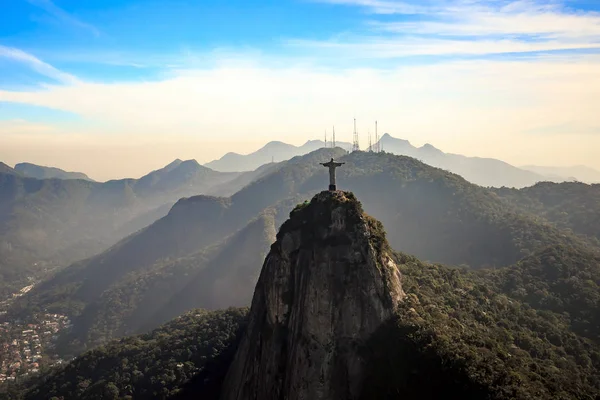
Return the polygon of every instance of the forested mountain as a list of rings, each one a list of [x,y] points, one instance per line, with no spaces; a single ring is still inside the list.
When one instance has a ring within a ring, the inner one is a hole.
[[[581,242],[576,238],[557,229],[545,220],[537,219],[500,199],[494,192],[468,182],[460,176],[427,165],[412,158],[383,153],[354,152],[338,158],[345,163],[337,172],[339,188],[351,190],[362,199],[366,211],[385,223],[392,246],[418,256],[423,259],[455,265],[466,264],[472,267],[499,266],[512,264],[528,253],[545,245]],[[319,165],[307,164],[308,159],[299,158],[289,162],[285,166],[248,186],[232,196],[232,203],[258,208],[268,207],[274,199],[281,199],[293,193],[307,197],[326,187],[328,180],[327,170]]]
[[[211,313],[196,311],[179,318],[150,334],[120,340],[86,353],[42,379],[27,383],[21,394],[26,400],[56,396],[68,398],[190,398],[217,399],[236,388],[222,385],[232,372],[229,367],[245,348],[243,336],[263,326],[261,337],[274,345],[267,353],[286,356],[285,347],[292,353],[297,346],[303,346],[316,357],[305,363],[284,363],[274,372],[283,376],[280,385],[288,385],[287,377],[309,368],[322,368],[324,378],[332,374],[340,379],[348,379],[348,372],[338,363],[320,364],[320,351],[359,349],[361,356],[352,368],[353,388],[336,388],[361,392],[359,399],[427,399],[450,398],[505,399],[597,399],[600,393],[600,332],[597,318],[599,311],[600,260],[588,251],[566,246],[551,246],[538,250],[512,266],[496,269],[473,271],[423,263],[413,256],[390,251],[382,225],[364,214],[353,195],[347,193],[333,204],[324,199],[300,204],[292,213],[265,261],[253,303],[249,322],[244,311],[231,310]],[[384,283],[377,290],[391,290],[390,283],[375,271],[393,266],[398,269],[402,294],[393,314],[373,331],[364,342],[349,345],[359,332],[343,330],[353,324],[373,323],[373,319],[358,318],[370,306],[364,302],[352,303],[356,296],[376,296],[372,285],[380,279]],[[347,241],[346,236],[368,241],[384,262],[389,255],[394,263],[360,265],[374,272],[373,277],[357,279],[356,271],[346,268],[346,274],[330,274],[322,270],[325,287],[332,296],[313,297],[311,286],[301,286],[310,273],[320,273],[321,268],[342,268],[366,251],[357,242]],[[349,306],[334,315],[324,315],[319,311],[336,301],[347,301]],[[307,317],[289,325],[291,330],[283,332],[278,324],[293,320],[301,312]],[[249,378],[244,387],[254,387],[256,377],[269,380],[270,374],[264,373]],[[302,335],[305,330],[332,339],[328,342]],[[256,320],[257,312],[264,304],[270,318]],[[317,379],[302,388],[322,387],[326,381]],[[321,322],[333,324],[334,329],[318,332]],[[292,293],[286,291],[286,279],[295,282]],[[366,228],[369,235],[352,235]],[[275,302],[280,294],[285,296],[281,303]],[[330,231],[320,229],[320,225],[329,226]],[[287,253],[299,262],[288,260]],[[351,243],[352,252],[344,248]],[[321,251],[311,251],[316,245]]]
[[[474,268],[508,266],[549,246],[563,246],[596,251],[589,243],[509,203],[491,190],[471,184],[459,176],[431,167],[412,158],[380,153],[357,152],[348,154],[343,149],[323,149],[271,167],[265,174],[229,198],[198,196],[181,199],[165,217],[99,255],[72,265],[53,279],[39,286],[17,303],[18,309],[30,311],[45,308],[66,313],[75,319],[75,331],[80,344],[95,343],[109,337],[151,328],[185,310],[196,307],[219,308],[231,305],[245,305],[231,298],[228,290],[207,290],[219,286],[220,275],[243,268],[244,274],[231,274],[241,278],[236,285],[254,286],[260,264],[242,262],[261,258],[269,236],[256,232],[270,232],[281,224],[296,204],[327,186],[327,169],[318,164],[333,157],[345,163],[338,171],[339,188],[351,189],[362,199],[366,212],[385,222],[391,246],[428,260],[455,265],[464,264]],[[247,245],[237,244],[235,231],[242,237],[246,230],[255,241]],[[144,301],[146,294],[156,292],[158,286],[164,295],[159,301]],[[236,257],[230,261],[216,256],[219,242],[228,250],[220,254]],[[192,282],[186,290],[182,282]],[[196,285],[206,289],[194,291]]]
[[[50,179],[54,178],[59,179],[79,179],[93,181],[86,174],[78,172],[68,172],[58,168],[42,166],[30,163],[19,163],[15,165],[14,169],[25,176],[38,179]]]
[[[529,186],[541,181],[547,180],[546,176],[531,171],[515,167],[503,161],[489,158],[471,157],[455,154],[445,153],[429,144],[418,148],[412,145],[409,141],[395,138],[386,133],[380,140],[380,144],[385,151],[399,155],[404,155],[416,158],[427,164],[455,173],[463,177],[468,181],[485,187],[515,187],[519,188]]]
[[[40,179],[23,177],[16,173],[0,173],[0,294],[5,295],[25,285],[28,276],[39,277],[49,270],[65,266],[74,261],[97,254],[122,238],[146,226],[166,214],[170,207],[181,197],[205,193],[229,194],[243,187],[234,184],[226,189],[217,189],[236,178],[239,174],[217,172],[201,166],[194,160],[182,162],[178,160],[164,168],[153,172],[139,179],[126,179],[99,183],[82,180]]]
[[[542,182],[533,186],[519,190],[503,188],[494,191],[509,203],[529,213],[536,215],[553,223],[558,227],[596,240],[596,243],[600,243],[600,184],[591,185],[575,182],[554,183]]]
[[[113,337],[145,332],[197,306],[210,309],[219,309],[231,306],[246,306],[250,302],[254,283],[258,278],[259,268],[275,237],[274,215],[265,214],[250,222],[247,226],[216,244],[214,239],[203,240],[210,225],[195,232],[187,232],[191,247],[166,250],[162,248],[146,257],[136,257],[140,249],[139,245],[148,237],[135,237],[118,245],[106,254],[91,259],[70,267],[40,287],[40,290],[18,304],[34,312],[44,310],[48,312],[66,313],[72,317],[74,327],[62,340],[59,350],[68,354],[90,348]],[[170,247],[179,237],[165,245]]]
[[[218,171],[230,172],[235,171],[249,171],[254,170],[267,163],[286,161],[294,157],[304,155],[324,147],[326,142],[318,140],[311,140],[300,146],[296,146],[276,141],[270,142],[258,150],[249,154],[245,155],[229,152],[219,159],[205,164],[208,167]],[[352,144],[344,142],[336,142],[337,146],[346,150],[352,150]]]
[[[30,399],[49,399],[55,396],[63,396],[67,399],[111,399],[124,398],[147,399],[163,399],[181,396],[192,398],[198,389],[206,396],[216,399],[230,360],[239,340],[239,332],[245,328],[247,309],[231,309],[226,311],[207,312],[203,310],[195,310],[179,317],[151,333],[127,338],[95,349],[76,359],[67,366],[30,387],[24,397],[24,391],[12,393],[12,400],[23,397]]]

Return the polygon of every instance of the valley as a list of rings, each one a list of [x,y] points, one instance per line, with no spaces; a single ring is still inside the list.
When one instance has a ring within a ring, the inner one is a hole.
[[[388,248],[403,252],[393,254],[404,277],[403,286],[422,280],[420,268],[434,274],[418,285],[436,285],[457,275],[456,291],[465,295],[481,284],[498,302],[503,296],[539,311],[519,317],[547,327],[546,322],[535,322],[544,312],[562,316],[558,336],[575,335],[586,349],[598,340],[600,323],[594,315],[600,301],[595,294],[600,286],[600,249],[595,219],[600,213],[600,193],[595,184],[543,182],[523,189],[485,188],[469,182],[462,177],[411,158],[383,152],[349,152],[340,148],[324,148],[274,164],[268,164],[248,173],[213,173],[197,165],[177,162],[128,185],[133,191],[132,201],[122,209],[151,200],[154,205],[178,196],[172,205],[165,203],[156,211],[138,213],[130,229],[119,226],[110,237],[118,241],[95,254],[44,274],[29,275],[35,284],[26,286],[3,303],[3,318],[12,323],[4,327],[3,346],[12,359],[3,369],[9,386],[35,379],[35,374],[62,370],[61,363],[111,342],[119,353],[119,343],[112,340],[162,329],[179,316],[199,309],[200,315],[230,308],[250,306],[264,261],[288,220],[309,204],[306,200],[321,192],[328,173],[319,163],[334,158],[345,164],[338,171],[338,185],[359,198],[365,213],[382,222]],[[417,303],[411,294],[402,302],[403,324],[413,318],[413,309],[420,309],[417,325],[431,309],[422,307],[434,293],[429,293]],[[195,362],[173,384],[177,393],[204,368]],[[448,317],[463,320],[477,315],[474,296],[459,315],[448,310]],[[519,329],[506,313],[496,314],[513,332]],[[23,331],[34,331],[36,348],[22,347],[33,338],[23,339]],[[86,194],[81,205],[86,208],[104,203]],[[203,189],[188,182],[208,182],[204,194],[180,196]],[[50,323],[55,331],[45,338],[38,331]],[[198,172],[219,177],[213,181],[197,180]],[[456,340],[467,348],[473,345],[456,332]],[[15,201],[33,201],[28,197],[13,197],[11,209],[17,209]],[[568,351],[581,358],[581,346]],[[410,286],[413,295],[425,287]],[[475,324],[470,329],[484,335]],[[589,374],[578,366],[577,374]],[[589,368],[596,368],[593,356]],[[171,182],[180,179],[182,187]],[[499,313],[497,307],[486,312]],[[179,364],[187,365],[184,356]]]

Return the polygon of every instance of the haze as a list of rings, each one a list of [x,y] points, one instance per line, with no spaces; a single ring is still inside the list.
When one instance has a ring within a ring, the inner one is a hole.
[[[177,158],[208,162],[232,151],[248,154],[273,139],[299,145],[310,139],[319,139],[335,125],[339,140],[352,141],[352,119],[356,116],[363,148],[378,119],[380,130],[419,145],[429,143],[446,152],[501,159],[515,165],[569,166],[583,164],[599,169],[600,127],[600,6],[589,1],[404,1],[348,0],[282,1],[273,4],[251,1],[225,5],[217,1],[167,2],[43,0],[15,1],[3,6],[0,21],[0,160],[12,165],[24,161],[82,172],[97,180],[124,177],[138,177]]]

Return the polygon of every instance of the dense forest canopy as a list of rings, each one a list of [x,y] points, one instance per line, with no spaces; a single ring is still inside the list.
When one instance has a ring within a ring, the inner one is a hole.
[[[437,398],[443,395],[472,396],[491,399],[596,399],[600,392],[600,355],[597,290],[588,292],[584,298],[568,288],[568,283],[583,275],[580,271],[567,266],[546,283],[551,289],[545,292],[527,284],[528,280],[539,280],[539,273],[552,274],[556,264],[548,264],[549,257],[572,257],[573,262],[595,262],[595,272],[587,271],[598,286],[597,261],[591,255],[573,253],[573,249],[555,248],[505,270],[476,272],[423,263],[414,257],[399,253],[395,255],[402,277],[402,284],[407,296],[395,318],[375,333],[364,354],[370,366],[367,380],[370,394],[364,398],[399,398],[393,393],[403,393],[402,399]],[[228,310],[215,312],[193,311],[148,334],[122,339],[83,354],[67,366],[38,381],[24,396],[29,399],[56,397],[91,399],[98,395],[143,398],[185,397],[187,388],[193,388],[193,395],[208,399],[217,397],[202,396],[203,390],[214,394],[232,357],[239,330],[244,328],[246,310]],[[547,306],[557,302],[566,306],[557,309]]]

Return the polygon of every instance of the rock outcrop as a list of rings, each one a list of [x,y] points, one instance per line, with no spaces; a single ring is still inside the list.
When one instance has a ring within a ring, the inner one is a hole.
[[[341,400],[359,398],[365,373],[365,361],[362,353],[366,342],[373,332],[392,316],[404,295],[398,270],[392,259],[381,223],[363,213],[361,206],[352,193],[338,191],[318,193],[310,203],[299,205],[290,215],[290,219],[283,224],[264,264],[255,290],[251,308],[249,324],[224,383],[222,400],[293,400],[297,399],[316,400],[322,399]]]

